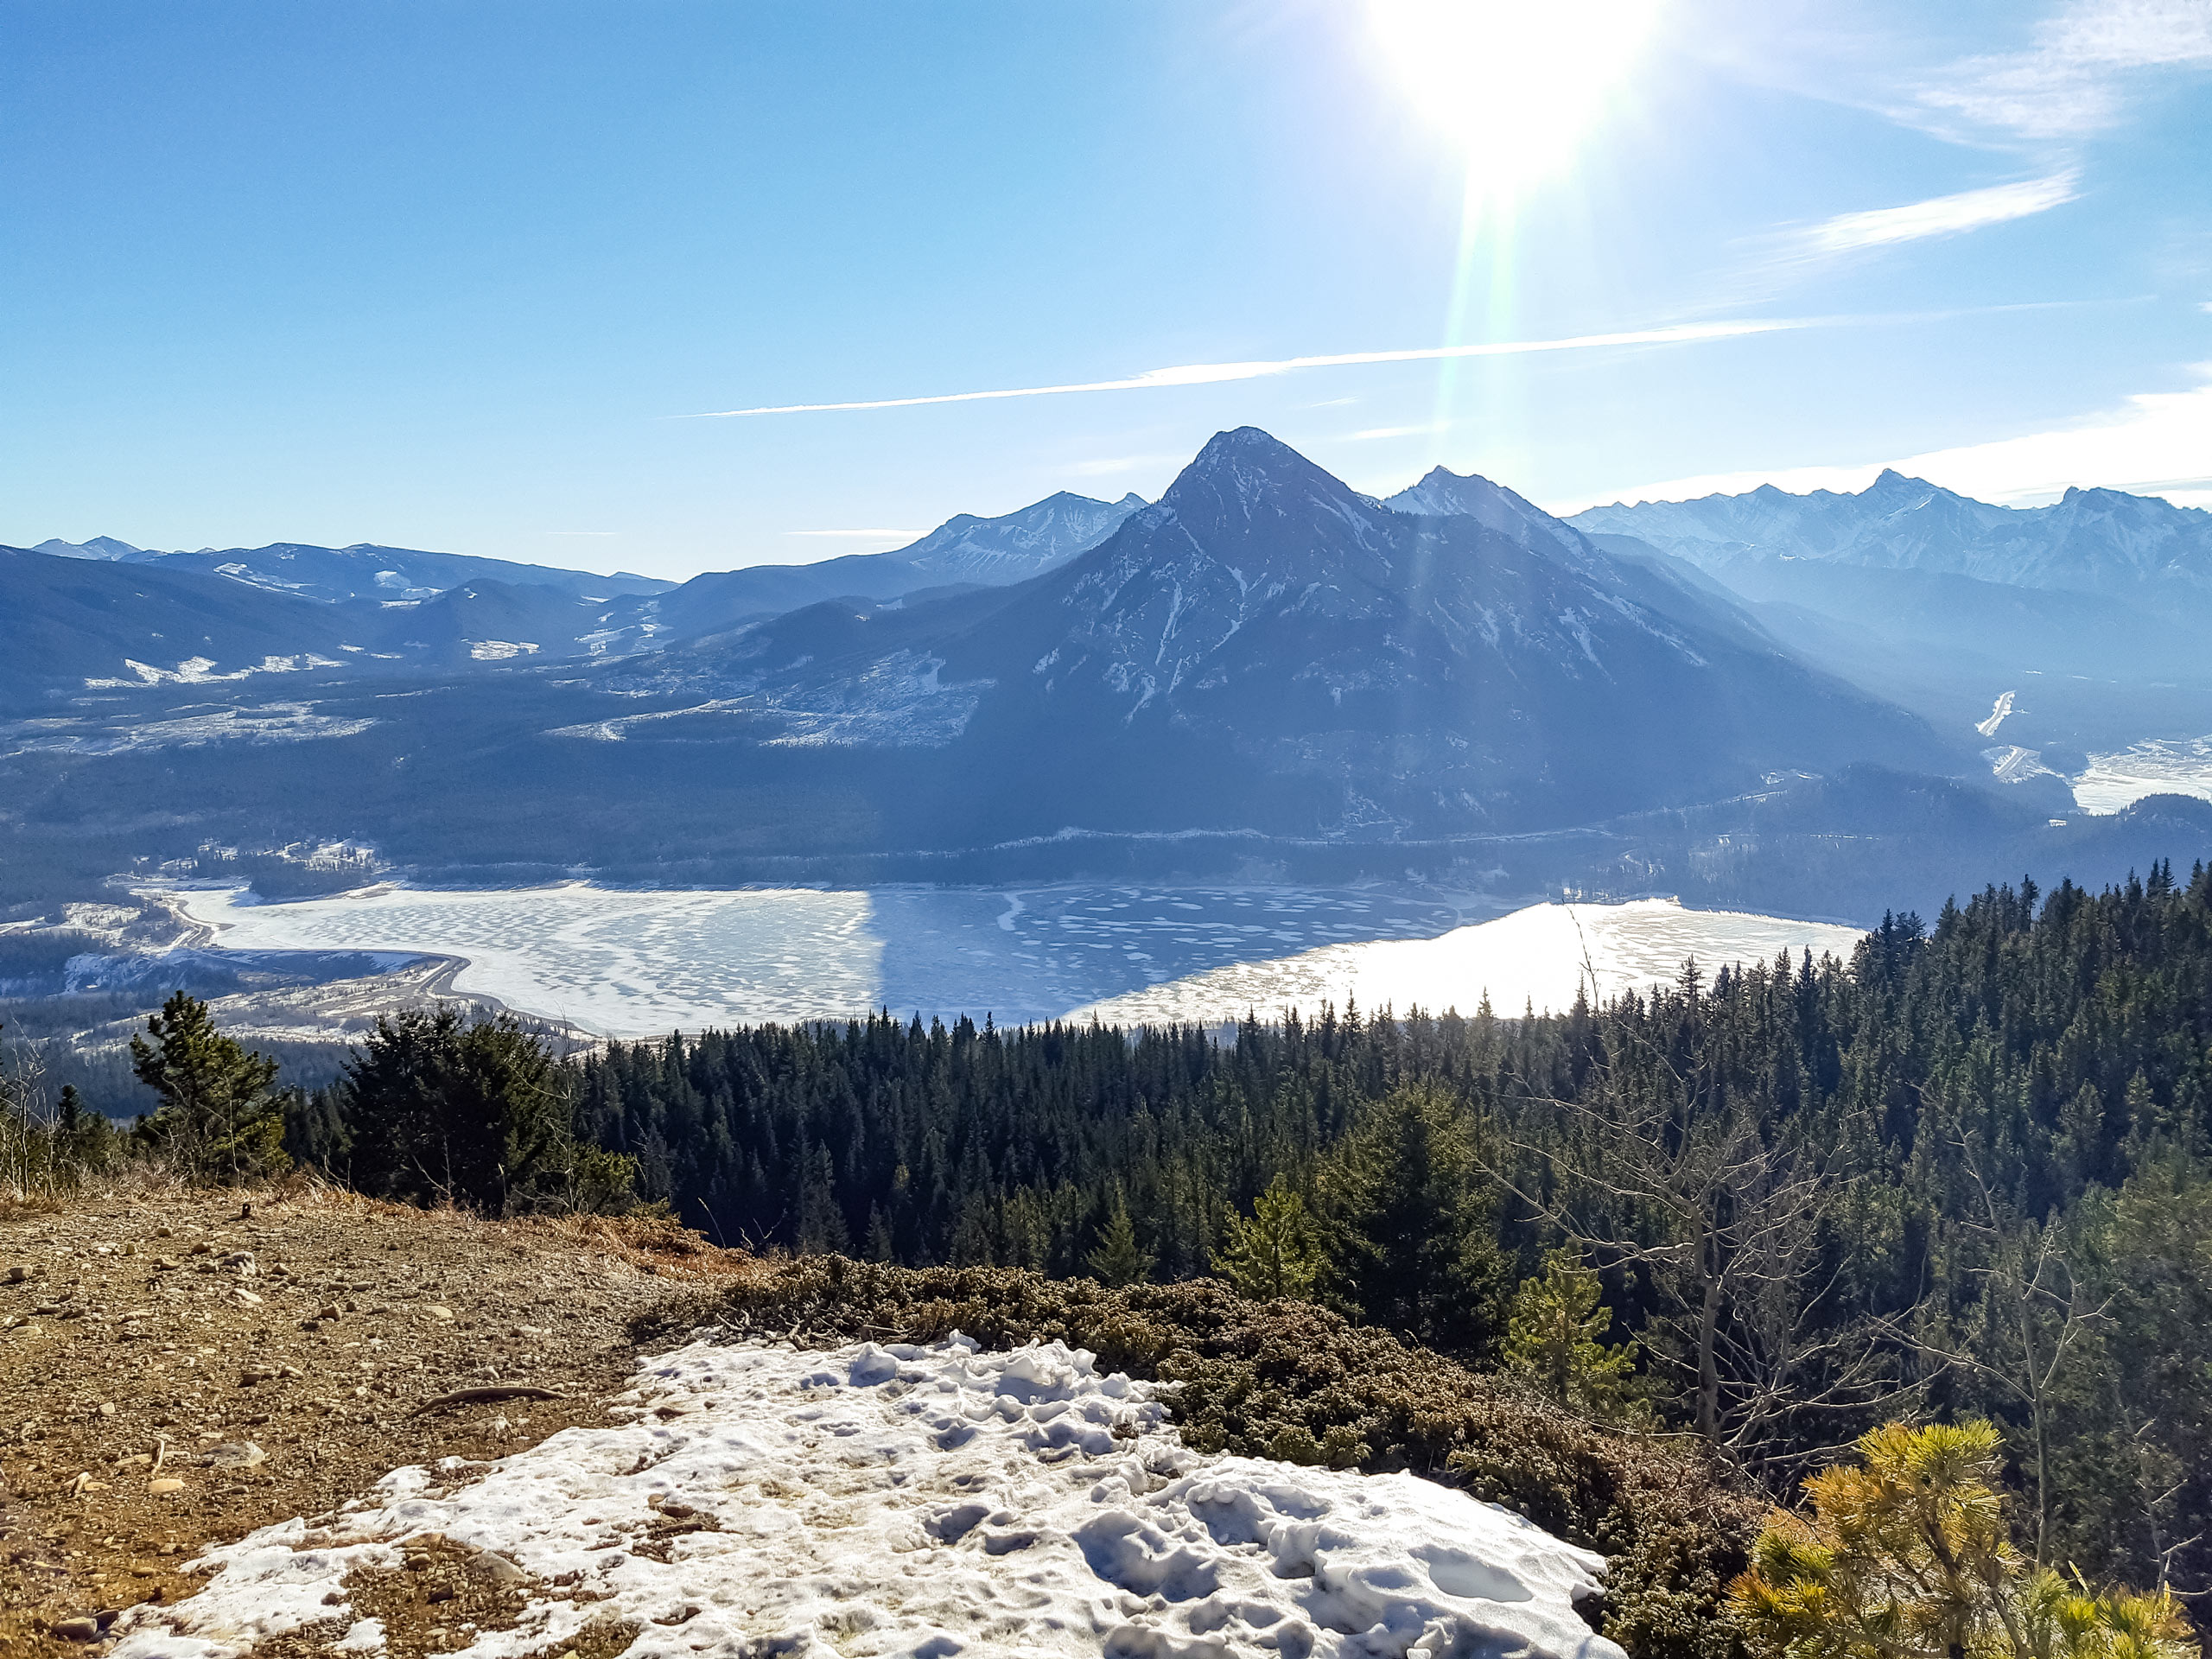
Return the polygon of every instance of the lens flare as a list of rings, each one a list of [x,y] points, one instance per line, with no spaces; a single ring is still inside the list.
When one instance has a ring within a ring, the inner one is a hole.
[[[1464,149],[1469,166],[1469,194],[1477,200],[1510,200],[1521,188],[1567,165],[1579,143],[1600,118],[1619,83],[1655,30],[1662,0],[1371,0],[1372,18],[1382,45],[1416,108]]]

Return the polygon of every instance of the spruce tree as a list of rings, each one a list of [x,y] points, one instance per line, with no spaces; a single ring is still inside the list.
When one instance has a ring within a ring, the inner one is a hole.
[[[1121,1287],[1148,1279],[1156,1259],[1140,1247],[1123,1195],[1118,1186],[1114,1191],[1108,1218],[1100,1233],[1099,1243],[1086,1259],[1091,1274],[1108,1287]]]
[[[180,989],[147,1020],[147,1034],[133,1036],[130,1047],[134,1075],[160,1097],[156,1111],[140,1122],[139,1138],[174,1160],[188,1179],[232,1182],[267,1179],[290,1166],[283,1147],[284,1122],[281,1100],[274,1088],[278,1062],[246,1049],[218,1029],[206,1003]]]
[[[1227,1213],[1225,1247],[1213,1256],[1211,1266],[1243,1296],[1258,1300],[1310,1299],[1326,1264],[1316,1240],[1314,1225],[1302,1198],[1279,1173],[1256,1200],[1249,1220],[1231,1211]]]
[[[1508,1369],[1527,1378],[1553,1402],[1599,1421],[1649,1420],[1649,1406],[1635,1394],[1635,1341],[1608,1346],[1599,1340],[1613,1324],[1614,1314],[1601,1303],[1602,1284],[1598,1274],[1581,1266],[1579,1251],[1560,1248],[1546,1255],[1543,1272],[1523,1281],[1515,1294],[1509,1314],[1503,1354]]]
[[[472,1020],[449,1005],[382,1017],[345,1070],[337,1091],[356,1185],[366,1192],[423,1205],[445,1202],[495,1217],[535,1210],[620,1210],[631,1204],[636,1168],[632,1160],[579,1141],[574,1130],[570,1073],[555,1059],[544,1040],[509,1014]]]

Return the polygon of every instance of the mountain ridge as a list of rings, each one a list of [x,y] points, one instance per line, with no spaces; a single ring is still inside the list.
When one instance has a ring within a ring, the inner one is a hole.
[[[1746,557],[1809,559],[1952,574],[2011,585],[2093,592],[2121,598],[2171,597],[2196,604],[2212,602],[2212,512],[2114,490],[2069,488],[2059,501],[2038,507],[2000,507],[1886,467],[1864,491],[1789,493],[1770,484],[1746,492],[1673,502],[1613,503],[1568,516],[1577,529],[1633,536],[1718,575],[1732,561]]]

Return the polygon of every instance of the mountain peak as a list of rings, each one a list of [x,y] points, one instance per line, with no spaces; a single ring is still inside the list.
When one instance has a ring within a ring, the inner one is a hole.
[[[1439,464],[1414,485],[1389,498],[1382,504],[1395,511],[1426,516],[1470,518],[1528,546],[1577,552],[1585,545],[1580,533],[1511,490],[1477,474],[1458,474]]]
[[[1163,494],[1160,503],[1182,516],[1231,517],[1249,519],[1263,505],[1280,515],[1295,501],[1316,499],[1348,505],[1365,501],[1346,485],[1269,433],[1249,425],[1215,434]]]
[[[1186,470],[1216,470],[1223,467],[1240,464],[1287,465],[1312,467],[1313,464],[1273,435],[1251,425],[1220,431],[1206,442]]]

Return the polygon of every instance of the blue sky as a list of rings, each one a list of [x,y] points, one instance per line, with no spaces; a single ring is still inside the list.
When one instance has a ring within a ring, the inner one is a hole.
[[[2212,505],[2212,0],[1822,6],[1790,0],[1383,0],[758,5],[683,0],[299,5],[12,0],[1,12],[0,542],[108,534],[153,547],[373,541],[665,575],[887,548],[957,512],[1002,512],[1056,490],[1154,495],[1213,430],[1261,424],[1365,490],[1394,490],[1436,463],[1485,473],[1555,508],[1756,483],[1857,485],[1892,461],[1983,497],[2027,503],[2098,482]],[[1139,387],[785,414],[723,414],[1146,378]],[[1269,369],[1291,359],[1469,347],[1494,354]]]

